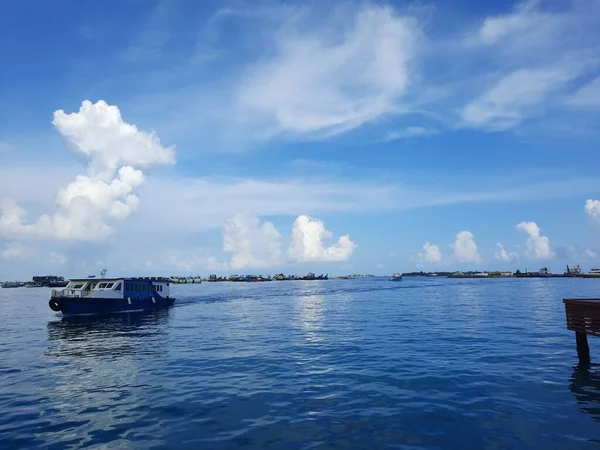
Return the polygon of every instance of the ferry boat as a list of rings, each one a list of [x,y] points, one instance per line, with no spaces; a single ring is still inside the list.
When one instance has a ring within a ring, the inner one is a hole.
[[[402,279],[402,275],[399,273],[394,273],[390,279],[390,281],[401,281]]]
[[[52,290],[49,306],[53,311],[61,312],[65,315],[88,314],[98,314],[149,310],[172,306],[176,298],[170,297],[170,279],[158,277],[136,278],[92,278],[78,278],[70,279],[65,289]]]

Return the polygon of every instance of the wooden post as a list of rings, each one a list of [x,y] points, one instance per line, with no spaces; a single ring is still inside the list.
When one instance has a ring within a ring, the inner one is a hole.
[[[577,350],[580,366],[585,368],[589,367],[590,363],[590,358],[589,347],[587,339],[587,334],[583,332],[576,332],[576,340]]]

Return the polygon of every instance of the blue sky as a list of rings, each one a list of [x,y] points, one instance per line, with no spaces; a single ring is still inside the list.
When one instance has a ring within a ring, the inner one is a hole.
[[[300,273],[387,273],[412,270],[531,269],[547,266],[557,272],[575,262],[587,269],[600,265],[600,178],[598,174],[600,131],[600,31],[597,26],[598,0],[502,2],[320,2],[168,1],[132,0],[119,2],[4,2],[0,15],[0,279],[28,278],[35,273],[92,274],[106,266],[111,274]]]

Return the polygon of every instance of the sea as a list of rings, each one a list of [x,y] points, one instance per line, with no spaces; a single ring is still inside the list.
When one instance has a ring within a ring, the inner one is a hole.
[[[208,283],[172,286],[176,302],[172,308],[154,312],[117,314],[105,317],[63,318],[48,308],[48,288],[0,289],[0,449],[549,449],[600,449],[600,366],[592,364],[590,371],[578,368],[574,334],[566,329],[563,298],[600,296],[600,279],[458,279],[409,277],[394,283],[385,278],[317,281],[277,281],[261,283]],[[600,338],[589,337],[592,361],[600,362]]]

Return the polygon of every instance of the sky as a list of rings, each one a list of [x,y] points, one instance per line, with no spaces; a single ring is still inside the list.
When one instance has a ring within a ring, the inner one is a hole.
[[[111,276],[306,273],[346,274],[462,270],[537,270],[543,266],[560,273],[570,264],[580,264],[585,271],[600,265],[600,41],[600,0],[493,2],[451,0],[442,2],[244,1],[145,0],[41,2],[24,0],[1,2],[0,13],[0,280],[25,279],[40,273],[71,277],[97,274],[105,267]]]

